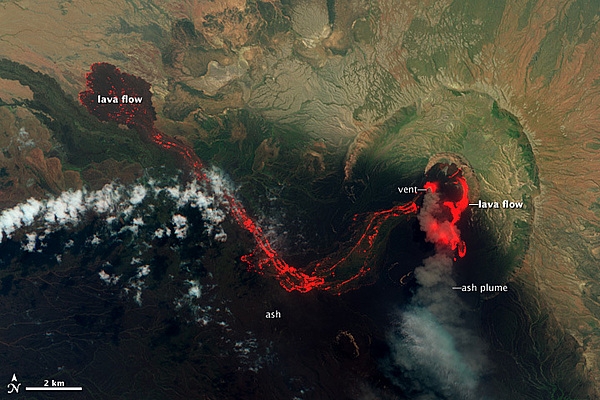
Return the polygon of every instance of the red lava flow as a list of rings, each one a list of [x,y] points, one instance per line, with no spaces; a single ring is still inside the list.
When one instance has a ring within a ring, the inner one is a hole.
[[[326,290],[339,294],[357,287],[357,281],[370,271],[370,254],[383,223],[389,219],[418,212],[418,207],[414,201],[385,210],[374,212],[366,216],[355,216],[355,221],[360,218],[365,230],[356,236],[356,242],[347,253],[334,262],[328,258],[310,264],[312,271],[309,275],[302,270],[288,264],[272,247],[261,227],[255,223],[241,203],[231,193],[225,192],[224,197],[227,202],[231,215],[238,225],[251,234],[255,242],[256,246],[253,252],[241,258],[248,266],[260,273],[265,273],[274,275],[282,287],[289,292],[296,291],[303,293],[316,289]],[[154,127],[156,116],[151,100],[150,84],[138,77],[122,72],[116,67],[107,63],[96,63],[91,66],[91,71],[86,74],[87,88],[79,94],[80,101],[90,113],[103,121],[114,121],[137,130],[139,134],[165,149],[176,153],[199,181],[210,183],[204,170],[204,165],[190,146],[174,138],[169,137]],[[453,227],[458,221],[461,214],[468,205],[466,180],[461,176],[457,180],[462,186],[462,198],[457,202],[447,201],[442,204],[450,210]],[[458,237],[446,238],[452,250],[458,249],[458,254],[461,258],[465,253],[464,243]],[[355,268],[357,264],[361,267],[348,277],[336,279],[336,271],[348,266]],[[141,97],[143,101],[133,104],[120,102],[122,96]],[[434,192],[439,189],[437,182],[429,182],[424,186]],[[117,102],[101,103],[99,95],[117,100]]]
[[[456,226],[461,217],[462,213],[466,210],[469,204],[468,195],[468,186],[460,168],[455,173],[448,177],[449,183],[457,188],[460,192],[460,198],[456,201],[447,200],[441,201],[442,208],[442,212],[449,214],[449,217],[443,218],[437,218],[430,222],[426,228],[430,237],[435,238],[434,241],[437,246],[448,248],[452,251],[456,251],[458,256],[462,258],[466,255],[466,244],[460,237],[460,232]],[[438,193],[441,191],[439,182],[428,182],[423,186],[432,193]],[[444,196],[441,192],[439,196]]]

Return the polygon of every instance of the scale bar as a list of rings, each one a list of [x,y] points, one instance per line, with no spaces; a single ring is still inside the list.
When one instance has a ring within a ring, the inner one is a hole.
[[[25,387],[26,392],[27,391],[82,391],[82,387]]]

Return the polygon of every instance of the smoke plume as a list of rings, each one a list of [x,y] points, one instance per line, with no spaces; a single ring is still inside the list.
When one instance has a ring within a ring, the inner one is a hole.
[[[468,308],[452,288],[456,284],[452,276],[452,268],[455,255],[450,243],[460,237],[460,232],[453,222],[443,217],[443,203],[440,194],[433,191],[426,193],[418,219],[422,231],[426,233],[426,240],[435,245],[436,253],[423,261],[423,265],[415,269],[414,274],[418,286],[408,307],[394,315],[394,327],[387,335],[392,350],[389,377],[415,399],[482,399],[478,384],[486,369],[485,346],[472,329],[468,327]]]

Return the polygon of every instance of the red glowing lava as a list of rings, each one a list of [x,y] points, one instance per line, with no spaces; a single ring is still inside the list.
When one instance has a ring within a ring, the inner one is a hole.
[[[336,257],[337,261],[327,258],[310,264],[304,269],[312,271],[310,274],[286,263],[272,247],[261,227],[255,223],[241,203],[234,197],[233,193],[225,192],[224,197],[227,202],[230,213],[239,226],[251,234],[256,245],[255,250],[240,259],[258,272],[274,275],[282,287],[289,292],[296,291],[303,293],[316,289],[331,291],[338,294],[357,287],[357,281],[366,275],[371,268],[376,240],[385,222],[391,219],[418,212],[418,208],[414,201],[364,216],[355,216],[355,221],[359,220],[363,226],[362,233],[355,236],[356,243]],[[156,116],[151,100],[150,84],[140,78],[122,72],[113,65],[105,63],[92,64],[91,72],[87,73],[87,88],[79,94],[80,101],[90,113],[104,121],[115,121],[137,130],[140,135],[165,149],[175,152],[184,163],[194,174],[197,180],[209,183],[203,164],[191,147],[183,142],[164,134],[154,127]],[[442,204],[449,209],[452,216],[450,224],[455,225],[468,202],[466,181],[460,176],[459,181],[463,186],[463,197],[457,202],[447,201]],[[464,243],[449,237],[446,242],[454,249],[458,248],[459,255],[464,255]],[[142,98],[139,103],[120,102],[123,96]],[[438,189],[438,182],[428,182],[425,187],[435,193]],[[112,102],[102,102],[103,97],[112,98]]]
[[[326,281],[327,284],[322,289],[340,293],[346,291],[351,285],[370,271],[372,263],[372,258],[377,238],[381,231],[382,225],[387,221],[393,218],[397,218],[403,215],[412,214],[417,212],[418,208],[415,202],[412,201],[403,205],[397,205],[390,209],[374,212],[367,215],[363,223],[365,226],[363,233],[358,236],[354,245],[346,254],[340,255],[338,261],[332,262],[330,258],[324,259],[314,264],[315,269],[320,276],[327,276],[336,277],[336,271],[347,269],[354,265],[352,270],[356,269],[356,265],[360,265],[359,270],[350,276],[340,280]],[[356,220],[360,217],[355,214],[354,219]]]
[[[424,189],[426,189],[434,193],[437,192],[438,188],[438,183],[433,181],[434,182],[426,182],[424,185]]]
[[[431,194],[437,196],[439,203],[430,210],[422,209],[421,214],[426,214],[421,220],[422,228],[427,234],[427,239],[439,247],[446,248],[456,252],[457,256],[463,258],[466,254],[466,244],[460,239],[460,232],[456,225],[460,219],[462,214],[467,208],[469,204],[468,195],[468,186],[466,180],[462,175],[462,171],[457,168],[448,176],[442,176],[440,181],[431,181],[426,183],[424,187],[430,190],[427,195]],[[440,167],[447,171],[449,166],[441,163]]]

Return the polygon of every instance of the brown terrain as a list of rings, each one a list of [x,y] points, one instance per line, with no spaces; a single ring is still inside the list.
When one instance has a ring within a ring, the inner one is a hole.
[[[73,99],[84,86],[85,74],[91,64],[102,60],[151,82],[161,130],[193,139],[210,139],[210,134],[195,122],[198,116],[220,115],[230,108],[249,108],[273,121],[305,122],[308,147],[305,152],[317,171],[326,168],[321,155],[330,152],[347,155],[347,176],[357,156],[377,135],[376,127],[396,110],[414,103],[439,88],[485,93],[518,118],[532,146],[539,171],[540,193],[535,199],[535,213],[530,247],[522,267],[512,278],[533,293],[540,306],[548,308],[562,330],[574,337],[583,350],[581,369],[600,390],[600,110],[600,17],[577,2],[562,0],[509,0],[493,21],[485,19],[490,13],[470,14],[473,2],[467,2],[459,18],[448,22],[455,2],[434,0],[378,1],[376,6],[362,1],[336,2],[336,18],[331,30],[323,29],[323,18],[305,18],[306,13],[326,9],[325,2],[302,2],[291,12],[273,0],[271,10],[282,22],[301,15],[292,30],[271,29],[262,14],[242,0],[208,2],[175,0],[165,4],[142,1],[100,1],[38,2],[20,0],[0,2],[0,58],[8,58],[54,78]],[[32,95],[27,88],[12,81],[0,80],[0,99],[15,106],[0,106],[0,166],[11,178],[0,177],[0,205],[7,206],[31,196],[38,197],[83,185],[79,174],[60,164],[60,145],[21,102]],[[393,76],[395,91],[382,90],[373,97],[391,96],[393,106],[353,119],[353,111],[366,100],[373,77]],[[81,176],[97,185],[110,179],[110,170],[126,170],[128,178],[139,176],[139,168],[110,162],[106,165],[92,165]],[[278,155],[277,143],[265,141],[256,150],[255,170],[260,170]],[[444,55],[432,71],[418,62]],[[243,142],[247,134],[239,127],[232,132],[232,142]],[[330,84],[324,70],[343,76],[343,83]]]

